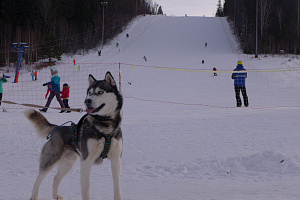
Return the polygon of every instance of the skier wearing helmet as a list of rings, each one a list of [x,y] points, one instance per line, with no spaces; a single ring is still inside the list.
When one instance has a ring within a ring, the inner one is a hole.
[[[233,73],[232,75],[232,79],[234,79],[234,86],[235,94],[237,105],[237,107],[241,107],[242,103],[240,96],[240,91],[242,94],[243,98],[245,107],[248,107],[249,103],[248,102],[248,98],[245,85],[245,79],[247,78],[247,74],[246,70],[243,65],[242,61],[238,61],[237,66],[234,70],[235,71],[240,71],[237,73]],[[243,72],[244,71],[246,72]]]

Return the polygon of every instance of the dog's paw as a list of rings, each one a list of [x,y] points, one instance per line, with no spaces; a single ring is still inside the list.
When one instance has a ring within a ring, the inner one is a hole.
[[[53,195],[53,199],[58,200],[63,200],[63,197],[57,194],[55,195]]]
[[[114,200],[122,200],[122,199],[121,195],[114,195]]]

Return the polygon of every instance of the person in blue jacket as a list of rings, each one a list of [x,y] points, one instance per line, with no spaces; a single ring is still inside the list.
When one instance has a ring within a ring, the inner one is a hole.
[[[249,103],[248,102],[248,98],[245,85],[245,79],[247,78],[247,74],[246,70],[243,65],[242,61],[238,61],[238,65],[237,66],[234,70],[235,71],[239,71],[239,73],[233,73],[232,75],[232,79],[234,79],[234,86],[235,94],[237,105],[237,107],[241,107],[242,103],[240,96],[240,91],[242,94],[243,98],[245,107],[248,107]],[[246,72],[243,72],[244,71]]]
[[[61,108],[65,108],[65,107],[61,98],[60,93],[60,78],[58,74],[58,71],[55,65],[53,66],[51,66],[51,72],[52,78],[51,76],[51,81],[47,83],[44,83],[43,86],[51,85],[51,91],[49,97],[45,106],[43,109],[40,109],[41,112],[47,112],[47,110],[49,107],[51,102],[54,97],[55,96],[61,107]],[[60,113],[64,113],[65,111],[66,110],[61,110]]]

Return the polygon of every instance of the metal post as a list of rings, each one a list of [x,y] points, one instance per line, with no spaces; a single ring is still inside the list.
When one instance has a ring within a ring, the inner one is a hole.
[[[255,49],[256,47],[255,52],[255,58],[258,58],[258,0],[256,0],[256,45]]]
[[[109,3],[107,2],[101,2],[101,4],[103,7],[103,20],[102,33],[102,48],[104,44],[104,7]]]
[[[15,76],[14,83],[18,83],[19,71],[21,61],[22,57],[22,55],[25,51],[28,48],[27,43],[13,43],[13,48],[12,46],[13,52],[15,52],[19,53],[19,57],[16,71]]]
[[[148,4],[149,3],[145,2],[145,9],[144,16],[146,16],[146,13]]]
[[[122,89],[121,78],[121,63],[119,63],[119,87],[120,93],[122,93]]]

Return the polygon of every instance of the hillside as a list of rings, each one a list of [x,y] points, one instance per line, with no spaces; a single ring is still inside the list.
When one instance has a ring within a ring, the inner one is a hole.
[[[65,58],[57,65],[61,75],[74,89],[71,93],[70,102],[83,102],[86,90],[88,72],[93,74],[100,80],[107,68],[116,65],[108,63],[121,63],[122,89],[124,100],[122,129],[124,137],[122,160],[121,185],[124,200],[197,200],[201,199],[233,200],[237,199],[250,200],[256,199],[273,200],[296,200],[300,198],[300,153],[299,117],[299,61],[297,57],[285,56],[253,58],[247,55],[240,54],[225,18],[147,16],[138,18],[129,25],[126,30],[102,49],[102,55],[98,56],[96,48],[88,54]],[[3,143],[0,147],[1,154],[0,175],[3,180],[0,184],[0,199],[21,200],[29,198],[35,180],[38,174],[38,160],[41,149],[46,140],[37,137],[34,128],[25,118],[22,111],[0,112],[0,133]],[[113,199],[112,181],[109,161],[105,160],[102,166],[93,166],[90,191],[91,199]],[[238,60],[242,60],[248,72],[247,85],[250,107],[236,108],[231,74]],[[61,183],[60,192],[65,199],[80,200],[80,166],[77,162],[74,167]],[[51,123],[60,124],[70,120],[77,122],[84,113],[70,113],[58,114],[58,110],[50,110],[44,115]],[[40,190],[40,200],[51,199],[51,190],[54,171],[44,181]],[[74,57],[82,68],[69,74],[65,69],[71,69]],[[39,72],[42,76],[38,83],[49,79],[49,68]],[[13,84],[7,84],[4,89],[6,93],[17,86]],[[218,76],[214,77],[211,71],[214,66],[218,69]],[[21,80],[28,78],[28,72],[23,72]],[[25,90],[19,93],[25,96],[29,93]],[[44,90],[41,85],[36,86],[37,90]],[[33,84],[23,81],[23,85]],[[119,80],[115,70],[114,77]],[[71,96],[80,92],[80,96]],[[148,61],[143,60],[144,54]],[[10,96],[4,96],[7,101]],[[130,35],[127,39],[126,32]],[[294,71],[283,71],[287,69]]]

